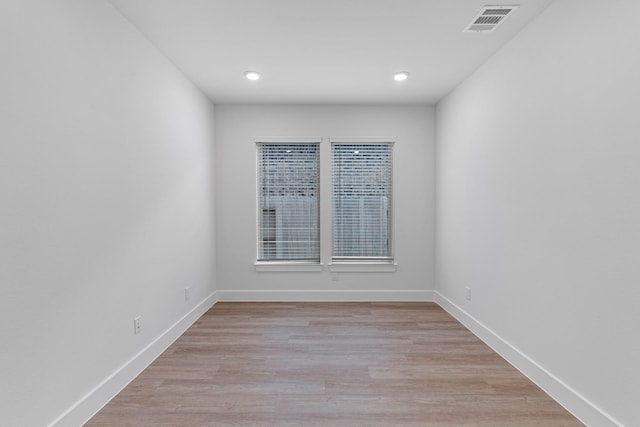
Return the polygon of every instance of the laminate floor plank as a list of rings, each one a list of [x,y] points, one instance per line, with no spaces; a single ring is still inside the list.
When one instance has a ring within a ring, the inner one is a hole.
[[[432,303],[218,303],[204,315],[152,364],[86,424],[90,427],[163,426],[373,426],[493,427],[582,426],[580,422],[438,306]]]

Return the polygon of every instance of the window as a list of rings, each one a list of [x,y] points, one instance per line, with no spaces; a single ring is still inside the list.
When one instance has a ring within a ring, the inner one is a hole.
[[[345,261],[350,262],[393,262],[392,243],[392,142],[346,142],[332,141],[333,217],[333,262]]]
[[[262,262],[320,262],[319,209],[319,142],[271,142],[257,139],[257,208],[258,235],[257,244],[257,261]]]

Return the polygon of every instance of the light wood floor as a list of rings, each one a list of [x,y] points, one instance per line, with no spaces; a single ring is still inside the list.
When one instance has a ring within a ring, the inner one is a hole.
[[[434,303],[218,303],[200,319],[158,359],[93,418],[87,426],[312,426],[577,426],[583,425]]]

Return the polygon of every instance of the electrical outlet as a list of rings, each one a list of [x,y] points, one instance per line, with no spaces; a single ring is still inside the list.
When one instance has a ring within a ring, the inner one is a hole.
[[[337,282],[338,280],[338,274],[334,272],[335,273],[331,273],[331,277],[332,281]]]
[[[466,300],[470,301],[471,299],[471,288],[469,287],[465,287],[465,296]]]
[[[139,334],[141,331],[142,326],[141,323],[141,316],[137,316],[139,317],[134,318],[134,334]]]
[[[190,300],[191,292],[191,288],[190,286],[186,286],[184,290],[184,297],[185,301],[189,301]]]

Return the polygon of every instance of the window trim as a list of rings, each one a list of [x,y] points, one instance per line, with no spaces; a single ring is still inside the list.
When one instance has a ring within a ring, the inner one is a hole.
[[[319,272],[324,270],[324,265],[320,262],[296,261],[257,261],[253,263],[255,272],[288,272],[292,271],[297,272]]]
[[[333,261],[328,264],[328,269],[332,272],[397,272],[397,263],[393,260],[386,260],[384,261]]]
[[[328,137],[330,144],[377,144],[394,145],[396,141],[396,138],[392,136],[379,136],[375,137],[361,136],[355,136],[349,137],[344,136],[340,137]]]
[[[396,233],[395,218],[395,180],[392,175],[391,182],[391,222],[390,226],[391,230],[390,249],[390,257],[385,257],[378,260],[371,258],[359,258],[353,257],[340,259],[340,257],[335,257],[332,252],[328,265],[328,269],[333,272],[395,272],[397,268],[395,253],[395,237]],[[393,151],[396,140],[396,136],[340,136],[336,137],[329,137],[328,140],[331,145],[352,144],[371,144],[390,145]],[[333,172],[331,172],[331,199],[333,204],[333,191],[334,187],[333,176]],[[395,154],[394,152],[391,158],[393,172],[393,166]],[[331,163],[331,168],[334,168],[333,157]],[[333,240],[330,244],[333,252]],[[331,227],[333,227],[333,217],[331,220]],[[331,208],[333,216],[333,205]],[[333,230],[331,234],[333,237]]]
[[[322,241],[320,241],[320,258],[318,261],[296,260],[257,260],[258,252],[254,263],[254,268],[256,272],[278,272],[291,271],[310,272],[321,271],[324,269],[321,257],[322,255]],[[287,144],[318,144],[319,149],[324,137],[318,136],[292,137],[293,136],[259,136],[253,138],[253,144],[257,153],[260,144],[274,144],[278,143]],[[260,215],[260,207],[259,192],[256,190],[256,244],[259,244],[258,240],[260,233],[260,222],[257,216]],[[260,187],[260,174],[258,166],[258,158],[256,154],[256,189]],[[320,210],[320,179],[318,182],[318,205]],[[318,225],[321,234],[321,216],[319,212]],[[322,173],[319,167],[318,174]]]
[[[274,136],[262,136],[258,137],[254,137],[254,144],[263,143],[273,143],[294,144],[298,143],[303,144],[316,143],[321,144],[323,139],[321,136],[313,137],[302,137],[280,136],[282,137]]]

